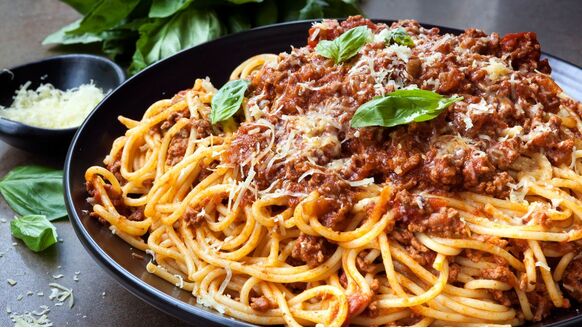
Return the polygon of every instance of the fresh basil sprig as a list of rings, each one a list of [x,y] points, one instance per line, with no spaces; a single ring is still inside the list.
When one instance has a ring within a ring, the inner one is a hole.
[[[387,44],[389,45],[396,44],[409,47],[411,48],[415,46],[414,42],[411,37],[403,28],[400,27],[395,29],[389,30],[386,29],[381,31],[377,36]]]
[[[22,240],[28,248],[36,252],[39,252],[49,247],[57,242],[58,234],[57,236],[56,227],[43,215],[27,215],[19,218],[16,218],[10,222],[11,233],[15,237]]]
[[[446,108],[453,103],[462,100],[462,97],[452,97],[448,98],[434,92],[425,90],[399,90],[382,97],[377,97],[360,106],[356,111],[351,120],[351,127],[356,128],[374,126],[391,127],[399,125],[430,120],[435,118]]]
[[[279,22],[302,19],[345,17],[362,13],[359,0],[198,0],[59,0],[77,10],[83,17],[47,37],[42,44],[68,44],[91,43],[100,44],[104,53],[114,59],[126,60],[132,58],[129,70],[132,75],[147,66],[176,52],[229,33],[233,33],[259,26]]]
[[[223,121],[233,116],[240,109],[244,96],[250,82],[246,80],[234,80],[227,83],[213,96],[211,104],[211,113],[210,115],[212,125],[222,121]]]
[[[62,180],[63,178],[63,171],[40,166],[21,166],[13,169],[0,181],[0,192],[10,207],[17,213],[21,215],[28,215],[32,214],[43,215],[50,221],[61,218],[67,215],[66,209],[64,201]]]
[[[357,54],[362,47],[372,39],[372,32],[365,26],[358,26],[345,32],[334,40],[321,40],[317,45],[315,51],[323,57],[329,58],[334,60],[335,64],[341,63],[351,58]]]

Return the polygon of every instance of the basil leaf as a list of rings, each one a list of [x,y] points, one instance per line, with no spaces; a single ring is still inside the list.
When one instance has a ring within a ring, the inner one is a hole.
[[[63,27],[57,31],[47,36],[42,42],[43,45],[50,44],[76,44],[81,43],[83,44],[103,41],[105,39],[105,35],[103,33],[99,34],[93,33],[86,33],[79,35],[70,35],[68,32],[75,30],[80,26],[81,18],[80,20],[75,21],[70,24]]]
[[[74,35],[81,35],[85,33],[100,33],[116,26],[129,16],[129,15],[141,0],[101,0],[89,11],[81,21],[78,28],[67,32],[67,34]]]
[[[319,42],[316,48],[316,52],[327,58],[333,59],[336,64],[343,62],[355,56],[364,45],[371,40],[372,34],[370,30],[365,26],[358,26],[345,32],[337,38],[331,41],[327,40],[323,40]]]
[[[120,31],[105,32],[107,33],[111,33],[108,38],[103,41],[102,46],[102,51],[108,56],[113,59],[115,59],[124,54],[129,53],[133,50],[130,50],[132,47],[131,43],[128,43],[127,40],[137,36],[135,32],[128,30],[118,30]]]
[[[406,46],[411,48],[415,46],[414,42],[408,33],[402,28],[401,27],[391,30],[382,30],[377,36],[382,39],[389,45],[394,43],[399,45]]]
[[[264,1],[262,0],[228,0],[228,2],[238,5],[249,3],[260,3]]]
[[[392,127],[413,122],[420,122],[430,120],[435,118],[446,108],[453,103],[463,99],[462,97],[453,97],[447,98],[435,92],[424,90],[399,90],[382,97],[377,97],[360,106],[356,111],[351,120],[351,127],[358,128],[372,126]]]
[[[25,215],[36,214],[45,215],[48,220],[53,220],[65,217],[67,214],[64,202],[62,179],[63,179],[63,171],[39,166],[23,166],[12,169],[0,182],[0,192],[10,207],[17,213],[21,215]]]
[[[136,51],[133,57],[133,61],[129,69],[132,74],[159,60],[167,57],[187,48],[213,39],[221,35],[222,31],[222,26],[216,15],[213,11],[203,10],[199,10],[189,7],[188,9],[178,12],[177,14],[165,19],[155,19],[151,22],[143,25],[139,28],[140,37],[136,45]]]
[[[20,239],[25,243],[27,247],[35,252],[39,252],[49,247],[57,242],[58,235],[57,234],[56,227],[43,215],[28,215],[12,220],[10,223],[11,232],[14,237]]]
[[[194,0],[153,0],[152,6],[150,8],[148,16],[152,18],[162,18],[170,16],[181,10],[186,8]]]
[[[84,15],[90,12],[97,2],[98,1],[77,0],[60,0],[63,2],[74,8],[75,10]]]
[[[234,80],[227,83],[213,96],[211,104],[211,113],[210,115],[212,125],[222,121],[223,121],[233,116],[240,108],[246,91],[250,82],[246,80]]]
[[[299,11],[299,15],[298,19],[302,20],[307,19],[320,18],[324,17],[324,8],[330,5],[326,1],[322,0],[307,0],[306,5]]]
[[[273,24],[277,22],[278,13],[278,9],[275,0],[266,0],[259,5],[255,11],[256,13],[254,21],[257,26]]]
[[[231,33],[235,33],[251,29],[252,28],[250,18],[246,15],[241,14],[243,13],[234,13],[230,15],[229,15],[227,19],[227,23],[229,32]]]
[[[324,16],[320,17],[330,17],[334,18],[351,16],[352,15],[358,15],[364,13],[359,9],[358,4],[359,0],[327,0],[330,5],[324,8]]]

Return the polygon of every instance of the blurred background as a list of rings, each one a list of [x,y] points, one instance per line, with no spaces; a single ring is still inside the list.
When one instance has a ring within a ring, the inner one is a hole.
[[[64,243],[40,256],[18,246],[9,236],[7,220],[1,219],[0,227],[0,281],[3,285],[0,289],[0,326],[12,326],[11,322],[4,309],[10,307],[16,311],[33,310],[44,304],[51,304],[47,299],[48,294],[43,297],[35,294],[56,279],[54,275],[64,274],[62,281],[72,286],[75,292],[75,307],[69,309],[65,307],[53,308],[49,316],[55,325],[98,326],[179,326],[183,323],[146,304],[126,291],[101,269],[82,247],[68,223],[60,222],[56,223]],[[496,32],[502,34],[521,31],[536,31],[543,50],[582,67],[582,0],[405,0],[400,1],[380,0],[364,0],[359,5],[365,16],[372,18],[398,19],[411,18],[426,23],[462,29],[476,27],[489,33]],[[77,46],[42,45],[42,41],[50,34],[83,17],[80,13],[59,0],[0,0],[0,70],[49,56],[72,52],[85,52],[102,53],[101,45],[93,44]],[[38,161],[36,156],[19,150],[0,142],[0,173],[16,165]],[[6,204],[0,200],[0,216],[11,213]],[[18,282],[14,287],[6,284],[7,274]],[[90,1],[71,1],[69,3],[89,3]],[[73,276],[78,276],[78,282],[70,281]],[[210,323],[200,321],[201,325]]]

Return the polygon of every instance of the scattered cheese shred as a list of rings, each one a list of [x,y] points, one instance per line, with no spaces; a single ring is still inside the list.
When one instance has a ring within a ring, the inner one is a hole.
[[[50,300],[55,300],[59,302],[55,304],[57,305],[61,304],[68,299],[68,305],[71,309],[74,305],[74,299],[73,290],[57,283],[50,283],[49,285],[51,288],[51,293],[49,297]]]

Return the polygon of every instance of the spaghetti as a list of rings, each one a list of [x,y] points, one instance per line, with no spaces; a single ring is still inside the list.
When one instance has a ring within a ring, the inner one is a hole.
[[[399,21],[390,27],[354,16],[341,23],[327,19],[311,28],[307,46],[278,55],[257,55],[234,69],[230,80],[245,79],[251,82],[238,115],[216,125],[210,124],[211,99],[217,91],[208,79],[197,79],[192,88],[150,105],[140,121],[119,117],[128,130],[115,141],[102,166],[91,166],[85,174],[93,216],[108,224],[111,230],[129,244],[152,255],[146,270],[193,294],[201,304],[238,319],[261,325],[446,325],[516,325],[545,318],[552,308],[568,308],[571,300],[581,300],[580,251],[582,205],[582,125],[580,104],[564,95],[547,74],[550,66],[539,58],[539,46],[533,33],[511,34],[503,38],[471,29],[459,36],[441,35],[437,29],[425,29],[414,21]],[[403,88],[420,88],[464,97],[434,120],[390,128],[351,128],[348,123],[356,108],[372,98]],[[313,51],[319,40],[333,39],[351,27],[365,25],[375,34],[401,26],[414,41],[414,48],[372,40],[350,61],[337,65]]]

